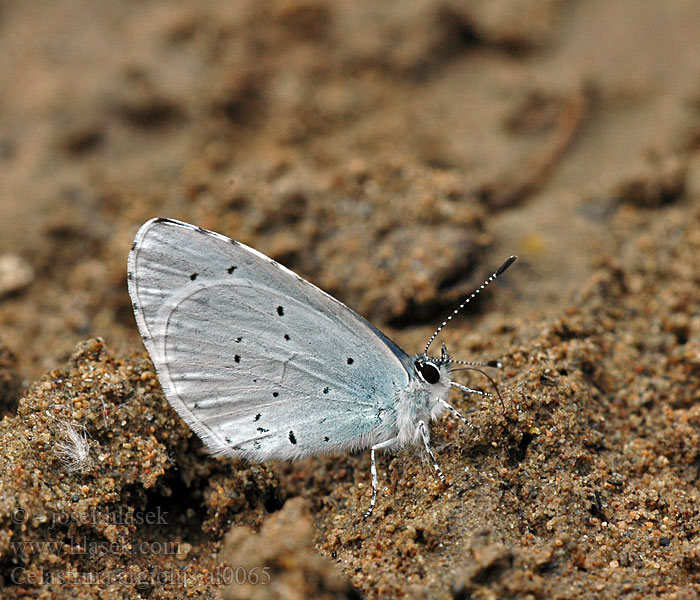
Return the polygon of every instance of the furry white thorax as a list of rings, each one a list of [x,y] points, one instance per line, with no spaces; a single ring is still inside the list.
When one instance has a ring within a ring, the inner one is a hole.
[[[446,399],[450,386],[450,363],[430,358],[429,362],[439,368],[440,376],[439,381],[431,384],[425,381],[418,373],[414,373],[408,386],[396,399],[396,425],[398,432],[398,445],[402,447],[419,443],[423,444],[418,422],[423,421],[427,424],[438,417],[445,410],[445,406],[439,401]],[[412,362],[427,358],[423,355],[417,355],[412,358]]]

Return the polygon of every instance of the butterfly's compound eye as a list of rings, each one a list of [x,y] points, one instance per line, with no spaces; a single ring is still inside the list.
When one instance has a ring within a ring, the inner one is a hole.
[[[417,360],[414,364],[416,370],[423,380],[431,384],[437,384],[440,380],[440,372],[437,366],[431,363]]]

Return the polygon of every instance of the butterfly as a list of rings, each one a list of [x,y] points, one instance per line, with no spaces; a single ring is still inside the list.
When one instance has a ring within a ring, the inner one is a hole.
[[[517,259],[512,255],[438,327],[420,354],[410,355],[350,308],[262,253],[222,235],[174,219],[158,218],[147,221],[137,232],[128,260],[128,286],[138,327],[154,365],[166,398],[212,453],[263,461],[271,459],[296,459],[320,453],[341,453],[370,448],[372,492],[367,518],[375,508],[377,493],[376,451],[422,444],[442,482],[446,481],[431,448],[428,424],[445,410],[469,423],[445,398],[452,387],[469,394],[491,395],[451,380],[453,365],[501,367],[499,362],[478,363],[451,359],[443,343],[440,357],[429,356],[430,345],[452,317]]]

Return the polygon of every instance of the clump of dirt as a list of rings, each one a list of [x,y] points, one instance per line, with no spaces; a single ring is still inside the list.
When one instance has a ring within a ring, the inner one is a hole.
[[[356,599],[362,597],[340,574],[331,561],[318,555],[314,547],[314,526],[309,514],[309,502],[297,497],[289,500],[282,509],[265,521],[259,533],[255,534],[247,527],[233,527],[225,537],[221,557],[231,571],[233,577],[222,596],[228,600],[281,598]]]
[[[3,447],[0,474],[0,562],[7,591],[21,596],[25,590],[38,587],[59,593],[67,585],[91,597],[95,586],[106,590],[131,589],[141,593],[151,590],[154,585],[169,586],[176,598],[183,583],[201,590],[211,589],[216,561],[206,552],[202,564],[191,573],[193,539],[186,531],[207,532],[215,537],[222,536],[232,515],[244,511],[248,515],[239,522],[257,525],[270,507],[268,495],[282,494],[278,480],[263,467],[244,465],[233,477],[227,473],[229,491],[218,484],[223,465],[202,452],[199,442],[190,447],[191,433],[163,398],[150,361],[144,358],[118,359],[109,353],[100,339],[79,344],[66,367],[51,372],[31,387],[13,416],[6,416],[0,424]],[[190,504],[195,497],[200,505],[195,512]]]

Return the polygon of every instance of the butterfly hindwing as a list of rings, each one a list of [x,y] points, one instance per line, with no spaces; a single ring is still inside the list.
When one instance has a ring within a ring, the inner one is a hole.
[[[129,259],[129,289],[141,333],[169,401],[213,452],[242,455],[257,459],[289,458],[371,444],[374,433],[393,418],[394,399],[409,382],[407,355],[362,318],[340,302],[253,249],[215,233],[170,219],[155,219],[144,224],[137,234]]]

